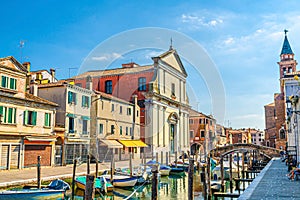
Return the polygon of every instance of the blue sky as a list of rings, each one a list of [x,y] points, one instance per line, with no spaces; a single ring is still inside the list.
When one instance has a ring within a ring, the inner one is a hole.
[[[264,129],[264,105],[273,101],[273,93],[279,92],[279,72],[277,64],[284,37],[283,29],[289,29],[288,37],[297,60],[300,47],[300,42],[297,36],[300,32],[300,1],[269,0],[263,1],[243,1],[237,0],[215,1],[96,1],[58,1],[12,1],[1,4],[6,8],[0,11],[1,23],[0,57],[11,55],[22,61],[30,61],[32,65],[32,70],[56,68],[58,78],[65,78],[76,75],[82,63],[88,54],[99,44],[112,36],[131,29],[147,27],[159,27],[178,31],[197,41],[207,52],[219,71],[224,84],[226,96],[226,114],[225,119],[219,119],[219,123],[229,125],[235,128],[244,127],[251,127]],[[189,80],[193,90],[197,91],[197,98],[193,99],[191,105],[208,114],[212,112],[210,96],[204,81],[190,76]],[[120,62],[128,62],[132,60],[140,64],[151,63],[150,57],[160,51],[152,51],[148,50],[143,54],[139,53],[119,56]],[[21,59],[19,44],[21,40],[25,41]],[[180,46],[176,46],[176,37],[172,42],[180,55]],[[107,56],[114,56],[113,52],[108,52]]]

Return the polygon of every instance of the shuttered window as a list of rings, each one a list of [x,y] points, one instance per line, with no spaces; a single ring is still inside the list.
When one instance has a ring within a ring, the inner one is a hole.
[[[83,94],[82,99],[82,107],[85,107],[89,108],[90,102],[90,98],[88,96],[84,96]]]
[[[16,108],[15,108],[0,106],[0,114],[2,117],[1,119],[2,123],[9,124],[15,124],[16,122]]]
[[[1,87],[9,89],[16,90],[16,86],[17,80],[15,78],[11,78],[6,76],[1,76]]]
[[[37,116],[37,112],[35,111],[30,111],[26,110],[25,112],[24,110],[24,125],[31,125],[35,126],[36,124]]]
[[[68,92],[68,102],[69,104],[74,103],[75,105],[77,100],[76,97],[76,93],[69,91]]]
[[[44,126],[49,127],[51,126],[51,113],[45,113]]]

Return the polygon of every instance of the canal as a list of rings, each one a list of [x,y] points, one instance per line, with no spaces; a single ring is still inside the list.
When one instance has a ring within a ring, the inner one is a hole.
[[[186,200],[188,196],[188,177],[186,173],[185,175],[181,176],[172,175],[163,177],[160,177],[158,199],[165,200]],[[102,195],[96,195],[96,199],[111,200],[123,200],[121,199],[136,200],[140,199],[143,200],[147,200],[151,199],[151,184],[141,186],[137,186],[131,189],[115,188],[114,189],[113,193],[104,196]],[[198,173],[194,175],[194,200],[200,200],[204,199],[202,195],[203,186],[200,180],[200,176]],[[75,199],[83,199],[84,191],[76,190],[76,195]],[[229,191],[229,181],[227,181],[225,187],[226,185],[226,191],[230,192]],[[244,188],[248,186],[247,182]],[[234,193],[238,193],[238,191],[234,191]],[[230,199],[229,197],[224,199]]]

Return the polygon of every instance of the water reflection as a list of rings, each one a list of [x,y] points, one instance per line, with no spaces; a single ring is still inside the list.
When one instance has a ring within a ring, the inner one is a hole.
[[[160,181],[158,187],[158,199],[169,200],[186,200],[188,195],[188,177],[185,175],[172,175],[164,177],[160,177]],[[136,200],[138,199],[142,200],[146,200],[151,199],[151,184],[147,185],[139,186],[129,189],[118,188],[114,188],[113,194],[103,195],[98,194],[95,198],[99,199],[108,200],[119,200],[127,198],[131,200]],[[194,177],[194,193],[195,199],[203,199],[202,194],[202,185],[200,181],[200,176],[195,174]],[[83,199],[84,191],[80,190],[76,190],[76,199]]]

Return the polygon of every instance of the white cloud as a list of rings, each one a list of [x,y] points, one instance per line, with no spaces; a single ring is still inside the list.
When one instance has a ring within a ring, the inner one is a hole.
[[[99,56],[95,56],[91,57],[92,60],[97,61],[103,61],[114,60],[118,58],[122,58],[122,55],[114,52],[110,54],[106,54]]]
[[[144,55],[146,59],[151,59],[153,57],[158,56],[166,51],[149,51],[144,54]]]
[[[219,17],[202,16],[201,16],[197,14],[182,14],[181,17],[181,22],[189,25],[189,28],[198,29],[204,27],[215,27],[223,23],[223,19],[222,19]]]

